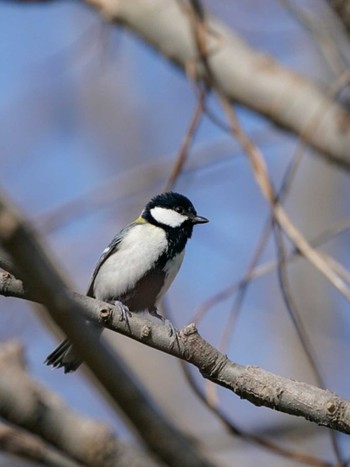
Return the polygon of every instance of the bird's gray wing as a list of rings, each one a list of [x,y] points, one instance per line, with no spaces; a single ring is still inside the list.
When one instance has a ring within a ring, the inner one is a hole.
[[[94,297],[93,286],[94,286],[94,282],[99,271],[103,263],[113,254],[118,250],[119,245],[121,241],[130,229],[135,225],[139,223],[137,218],[137,220],[130,224],[120,231],[113,239],[103,252],[99,259],[97,263],[90,282],[87,293],[87,296]]]

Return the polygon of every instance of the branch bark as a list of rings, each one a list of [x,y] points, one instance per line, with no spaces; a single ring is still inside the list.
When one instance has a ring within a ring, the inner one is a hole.
[[[5,453],[19,457],[25,460],[30,460],[33,465],[37,465],[51,467],[81,467],[80,463],[74,461],[63,455],[47,445],[42,439],[16,427],[10,426],[8,424],[0,423],[0,450]]]
[[[124,321],[120,321],[120,309],[86,296],[73,293],[75,300],[80,303],[85,315],[88,319],[102,324],[107,328],[132,338],[149,346],[189,362],[196,366],[205,378],[232,391],[240,397],[258,406],[263,406],[292,415],[300,416],[319,425],[326,426],[350,435],[350,401],[341,398],[334,393],[308,384],[279,376],[254,366],[243,366],[231,361],[202,338],[193,324],[187,326],[178,332],[175,345],[169,337],[167,327],[162,324],[157,324],[133,313],[129,320],[128,326]],[[10,296],[32,300],[40,301],[40,297],[36,294],[25,291],[23,283],[6,273],[1,273],[0,278],[0,295]]]
[[[13,435],[16,430],[9,427],[0,427],[0,446],[5,446],[13,452],[43,462],[47,465],[65,467],[71,467],[79,465],[108,467],[117,465],[121,467],[155,467],[159,465],[154,462],[141,449],[118,440],[106,425],[80,415],[69,408],[54,394],[41,386],[28,375],[25,368],[22,349],[20,345],[12,341],[0,347],[0,416],[13,424],[38,435],[47,442],[54,446],[77,462],[70,461],[49,450],[42,441],[29,435],[25,432]]]
[[[38,437],[18,428],[0,423],[0,448],[3,453],[8,453],[26,460],[30,460],[35,465],[44,465],[48,467],[81,467],[81,464],[72,460],[58,452],[48,445]]]
[[[350,35],[350,1],[348,0],[328,0],[328,2],[338,16],[340,21],[342,22],[345,27],[348,34]]]
[[[350,117],[343,107],[329,98],[321,87],[311,80],[289,70],[267,55],[253,49],[236,34],[210,15],[206,15],[209,33],[208,54],[208,63],[213,76],[213,82],[219,92],[232,102],[238,102],[267,117],[275,124],[299,135],[303,135],[304,141],[321,153],[329,161],[350,171],[350,154],[348,150],[350,143]],[[205,79],[206,73],[198,58],[197,48],[192,33],[190,21],[184,8],[185,2],[173,0],[166,3],[162,0],[120,0],[113,2],[106,0],[85,0],[99,10],[105,18],[127,27],[155,49],[167,59],[173,62],[185,72],[191,64],[196,70],[197,79]],[[317,128],[305,133],[308,125],[315,117],[323,112],[324,116]]]

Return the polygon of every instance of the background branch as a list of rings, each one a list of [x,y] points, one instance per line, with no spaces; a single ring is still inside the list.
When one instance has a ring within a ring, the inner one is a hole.
[[[324,110],[324,117],[317,130],[305,136],[305,141],[325,156],[327,160],[349,170],[350,166],[350,157],[348,149],[350,142],[350,119],[348,113],[341,106],[330,99],[320,86],[308,79],[287,69],[265,54],[254,50],[236,34],[210,15],[206,15],[209,33],[208,48],[208,60],[217,90],[232,102],[238,102],[267,117],[277,125],[295,133],[300,134],[316,112]],[[200,62],[196,63],[197,56],[196,45],[185,9],[181,8],[181,3],[174,0],[166,4],[161,0],[139,0],[131,2],[127,0],[118,1],[117,6],[106,0],[87,0],[91,5],[100,10],[104,17],[126,26],[163,55],[184,70],[189,63],[195,63],[198,79],[205,78],[205,72]]]
[[[343,23],[348,34],[350,34],[350,4],[349,0],[327,0],[330,5],[334,10],[338,16],[340,21]]]
[[[15,453],[21,450],[22,454],[35,459],[45,461],[45,465],[50,465],[71,467],[81,463],[88,466],[98,466],[105,467],[115,465],[128,467],[131,465],[137,467],[154,467],[158,465],[152,460],[141,449],[118,440],[107,426],[82,416],[73,411],[60,400],[57,395],[52,393],[40,385],[29,376],[26,370],[21,346],[12,341],[0,346],[0,369],[1,373],[0,388],[0,416],[15,425],[34,433],[76,461],[62,458],[64,456],[50,451],[42,441],[24,432],[19,432],[9,427],[0,426],[0,444]]]

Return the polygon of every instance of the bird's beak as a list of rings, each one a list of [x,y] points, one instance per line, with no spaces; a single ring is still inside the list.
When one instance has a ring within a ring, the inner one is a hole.
[[[206,218],[201,216],[194,216],[192,219],[192,223],[194,224],[198,224],[207,223],[210,221]]]

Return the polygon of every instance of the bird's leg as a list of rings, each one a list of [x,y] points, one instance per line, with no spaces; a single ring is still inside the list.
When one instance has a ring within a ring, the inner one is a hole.
[[[128,307],[121,302],[117,300],[112,302],[113,305],[119,307],[120,313],[120,321],[125,321],[128,326],[129,324],[129,317],[133,316],[132,315]]]
[[[155,309],[149,310],[149,313],[159,319],[164,323],[168,330],[168,334],[170,338],[171,336],[175,341],[177,338],[177,330],[171,321],[166,318],[165,318],[160,314],[158,312],[157,308],[153,308]]]
[[[165,318],[163,318],[163,320],[168,329],[169,338],[170,336],[174,341],[177,340],[177,330],[173,324],[169,319]]]

